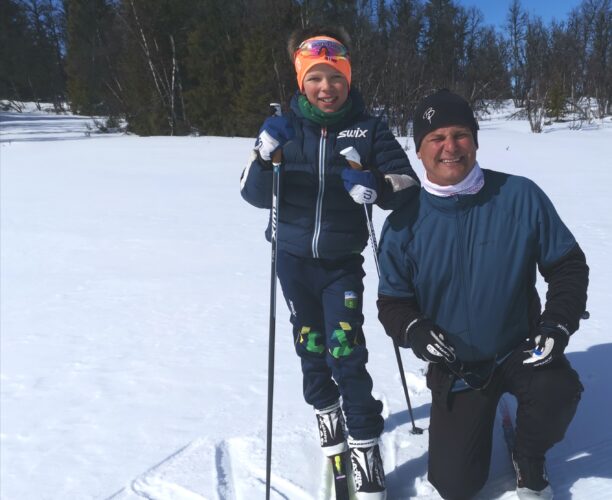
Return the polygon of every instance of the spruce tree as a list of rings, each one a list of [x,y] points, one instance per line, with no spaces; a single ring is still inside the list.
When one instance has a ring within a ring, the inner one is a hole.
[[[232,4],[226,7],[227,2],[220,0],[204,0],[198,10],[197,24],[188,36],[187,44],[186,69],[189,76],[189,87],[185,92],[185,100],[189,110],[191,123],[200,133],[208,135],[233,135],[232,118],[230,114],[232,101],[239,88],[238,81],[241,43],[240,38],[240,14],[238,5]]]
[[[68,80],[67,87],[72,110],[76,113],[88,115],[105,114],[111,113],[116,106],[112,106],[109,89],[117,85],[111,81],[112,65],[116,59],[118,48],[113,49],[110,38],[112,25],[114,21],[114,12],[107,0],[91,0],[87,2],[76,0],[65,0],[65,4],[67,32],[66,69]]]
[[[14,100],[26,100],[32,97],[28,82],[27,58],[33,51],[33,36],[31,32],[26,14],[22,6],[16,0],[3,0],[0,4],[0,98]]]
[[[255,137],[262,122],[262,117],[266,116],[270,102],[275,102],[279,100],[275,93],[275,81],[273,65],[271,56],[275,48],[267,43],[269,39],[262,30],[251,35],[248,43],[243,46],[240,59],[240,87],[233,102],[232,111],[235,120],[234,129],[237,136]]]

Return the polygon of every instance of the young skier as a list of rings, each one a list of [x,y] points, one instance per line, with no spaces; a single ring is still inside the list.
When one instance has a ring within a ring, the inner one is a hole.
[[[372,380],[366,369],[368,354],[365,344],[362,309],[364,270],[362,252],[367,243],[368,233],[363,203],[371,214],[372,202],[385,209],[397,208],[418,193],[418,181],[403,150],[384,122],[366,112],[362,98],[351,83],[350,40],[344,29],[333,27],[313,27],[293,32],[288,43],[288,50],[296,72],[298,87],[287,114],[266,119],[261,128],[252,161],[241,176],[241,194],[246,201],[259,208],[270,208],[272,195],[271,156],[278,148],[283,149],[279,201],[277,274],[290,312],[295,348],[301,362],[304,400],[315,409],[324,454],[330,456],[347,449],[344,426],[348,429],[348,442],[358,498],[385,499],[385,481],[378,440],[383,429],[382,404],[372,396]],[[352,170],[340,152],[351,145],[357,150],[367,171]]]
[[[478,126],[471,107],[463,98],[444,89],[423,99],[415,110],[413,130],[417,154],[426,169],[420,196],[393,213],[385,223],[380,248],[379,317],[389,335],[403,347],[411,347],[416,356],[428,362],[427,383],[432,393],[429,445],[428,478],[444,499],[468,500],[480,490],[488,477],[495,410],[502,394],[510,391],[518,400],[515,447],[513,453],[519,498],[553,498],[545,471],[545,452],[562,439],[575,413],[583,387],[563,353],[585,310],[588,272],[584,254],[542,190],[527,178],[481,169],[476,160]],[[537,269],[549,284],[543,313],[535,284]]]

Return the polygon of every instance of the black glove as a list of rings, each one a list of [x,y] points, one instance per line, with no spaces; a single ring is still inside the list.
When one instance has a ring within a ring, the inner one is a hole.
[[[526,364],[530,364],[534,367],[539,367],[548,364],[556,359],[560,358],[568,344],[570,335],[569,330],[562,324],[549,321],[541,321],[538,327],[538,332],[533,340],[535,347],[528,352],[531,356],[522,363]]]
[[[426,318],[419,318],[410,323],[401,336],[399,344],[402,347],[410,347],[418,358],[428,362],[437,363],[442,361],[451,364],[456,363],[456,358],[453,346],[447,341],[445,332],[438,326],[430,320]]]
[[[465,365],[456,357],[454,347],[446,338],[445,332],[437,325],[427,318],[420,318],[411,322],[403,334],[399,346],[404,347],[411,347],[416,356],[425,361],[434,363],[443,362],[447,369],[463,380],[470,388],[478,390],[483,389],[489,384],[496,366],[496,359],[471,363]]]

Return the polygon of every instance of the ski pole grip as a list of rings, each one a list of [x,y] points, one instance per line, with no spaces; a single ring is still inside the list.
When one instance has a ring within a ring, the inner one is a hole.
[[[340,154],[345,157],[345,158],[351,167],[356,170],[361,170],[364,168],[361,164],[361,159],[358,151],[354,147],[350,146],[342,150]]]
[[[270,104],[270,116],[282,116],[282,112],[281,105],[280,103],[273,102],[271,103]]]
[[[279,165],[282,161],[282,149],[278,148],[272,155],[272,163],[275,165]]]
[[[363,169],[362,165],[351,160],[346,159],[351,167],[352,168],[356,170],[361,170]]]

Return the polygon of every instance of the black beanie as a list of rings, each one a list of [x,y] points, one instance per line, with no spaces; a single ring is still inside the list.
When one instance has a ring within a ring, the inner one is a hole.
[[[439,128],[455,125],[459,125],[466,126],[471,129],[475,145],[478,146],[477,137],[477,131],[479,127],[473,112],[468,102],[460,96],[451,92],[447,89],[442,89],[422,99],[416,107],[413,122],[413,133],[416,150],[418,153],[423,138],[429,133]]]

